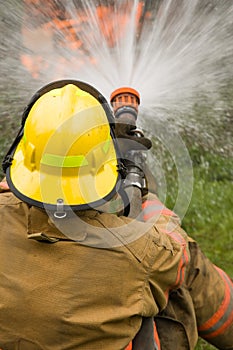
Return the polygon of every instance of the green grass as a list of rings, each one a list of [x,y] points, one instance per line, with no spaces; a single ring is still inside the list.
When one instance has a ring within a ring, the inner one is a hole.
[[[199,149],[199,158],[196,153],[191,150],[190,155],[193,161],[194,180],[193,191],[191,201],[186,214],[182,222],[182,225],[189,235],[196,239],[207,256],[217,265],[224,268],[225,271],[232,276],[233,274],[233,217],[232,213],[233,203],[233,158],[226,158],[222,156],[211,154]],[[170,207],[173,207],[177,193],[177,188],[171,183],[176,180],[172,177],[168,178],[169,188],[174,190],[169,191],[166,204]]]
[[[202,249],[212,262],[222,268],[231,276],[233,276],[233,217],[232,213],[233,203],[233,182],[229,175],[232,170],[233,161],[219,157],[217,162],[217,157],[215,156],[208,170],[204,174],[200,164],[194,168],[195,177],[193,194],[189,209],[183,221],[183,226],[190,235],[198,241]],[[216,349],[203,341],[199,341],[196,350],[204,350]],[[210,158],[207,155],[206,159]]]
[[[208,257],[217,265],[223,265],[225,270],[231,275],[233,272],[232,268],[233,254],[233,215],[231,215],[233,204],[233,183],[228,181],[220,182],[216,181],[210,182],[200,179],[195,181],[192,200],[186,216],[183,221],[184,228],[197,240]]]
[[[195,350],[210,350],[215,349],[217,348],[209,344],[205,341],[203,339],[199,339],[197,346],[196,345]]]

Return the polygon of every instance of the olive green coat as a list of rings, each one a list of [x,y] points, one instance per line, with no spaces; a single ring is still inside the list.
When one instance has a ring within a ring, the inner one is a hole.
[[[55,220],[47,215],[45,211],[29,206],[18,199],[10,192],[0,193],[0,247],[1,251],[0,280],[0,346],[5,350],[21,349],[26,350],[48,349],[57,350],[124,350],[140,328],[142,316],[150,316],[155,315],[166,307],[169,288],[177,288],[184,275],[184,271],[189,258],[186,234],[180,229],[173,235],[172,231],[167,234],[162,232],[159,225],[142,223],[126,218],[91,210],[69,215],[66,219]],[[180,240],[175,240],[178,233]]]

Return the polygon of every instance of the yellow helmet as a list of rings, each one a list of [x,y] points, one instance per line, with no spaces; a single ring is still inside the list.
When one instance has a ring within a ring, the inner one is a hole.
[[[119,155],[114,133],[114,119],[110,108],[105,99],[98,91],[88,84],[73,80],[62,80],[47,85],[35,94],[23,114],[22,127],[20,131],[3,162],[3,167],[6,173],[8,183],[13,193],[18,197],[29,204],[44,208],[55,210],[59,205],[76,210],[84,209],[101,205],[115,194],[117,185],[120,179],[118,159]]]

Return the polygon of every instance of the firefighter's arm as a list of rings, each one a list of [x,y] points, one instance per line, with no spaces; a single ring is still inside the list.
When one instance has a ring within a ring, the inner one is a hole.
[[[154,229],[159,233],[159,240],[155,244],[161,249],[161,259],[155,261],[152,277],[152,285],[158,277],[161,279],[161,283],[163,286],[164,294],[167,299],[169,290],[176,289],[183,284],[190,261],[190,255],[189,246],[190,238],[181,227],[179,217],[162,203],[154,193],[150,193],[142,198],[142,216],[145,222],[152,222]],[[162,273],[163,269],[167,273]],[[159,247],[165,247],[162,249]],[[170,248],[170,254],[168,253]],[[163,265],[160,266],[161,262]],[[164,257],[162,254],[163,251]]]
[[[159,308],[159,312],[166,307],[168,300],[170,290],[178,289],[185,281],[185,276],[186,276],[190,261],[190,254],[188,244],[188,237],[183,231],[182,233],[179,226],[175,229],[168,229],[162,215],[153,225],[154,235],[153,243],[151,246],[150,254],[152,262],[150,268],[151,274],[150,272],[149,281],[150,287],[155,300]]]
[[[162,299],[159,304],[159,311],[166,307],[168,300],[170,290],[178,289],[185,281],[186,275],[187,277],[190,261],[189,238],[184,230],[180,226],[176,220],[174,222],[170,212],[165,206],[159,207],[161,202],[157,201],[155,210],[156,212],[153,219],[153,228],[157,236],[154,242],[154,253],[152,250],[151,254],[155,256],[154,260],[151,267],[150,286],[155,299],[157,302],[158,296]]]

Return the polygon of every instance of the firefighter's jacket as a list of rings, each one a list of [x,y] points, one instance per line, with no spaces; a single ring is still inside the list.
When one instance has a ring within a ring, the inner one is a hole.
[[[47,349],[52,350],[100,350],[124,350],[140,328],[142,316],[154,316],[166,307],[169,290],[179,287],[184,279],[186,266],[189,260],[189,252],[187,248],[187,235],[180,227],[164,232],[160,229],[159,220],[154,224],[138,222],[128,218],[91,210],[69,214],[65,219],[56,219],[45,211],[28,205],[18,199],[10,192],[0,193],[0,241],[1,253],[0,276],[0,348],[7,350],[20,349],[27,350]]]

